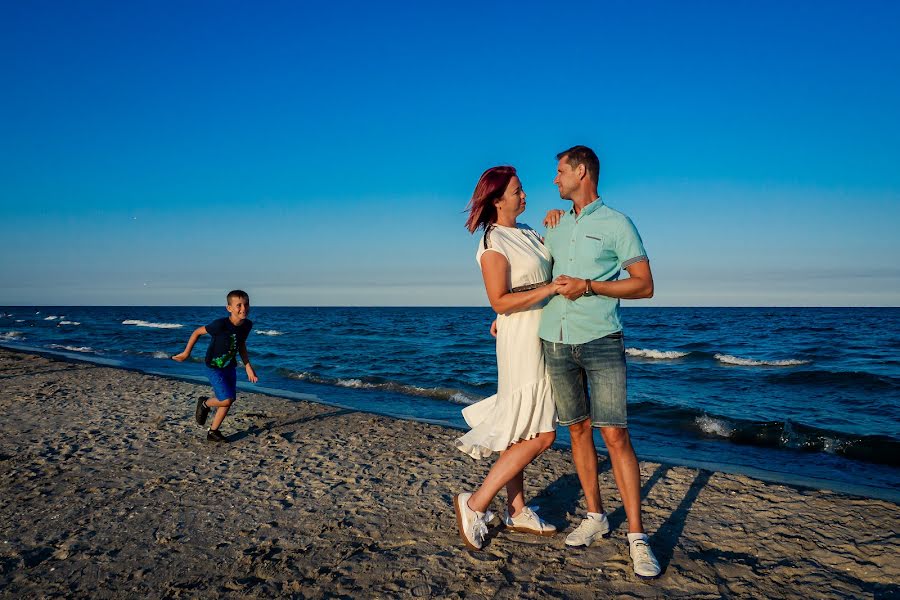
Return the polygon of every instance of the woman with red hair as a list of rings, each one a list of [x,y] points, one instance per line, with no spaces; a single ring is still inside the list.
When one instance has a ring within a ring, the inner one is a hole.
[[[556,414],[538,332],[543,303],[558,290],[551,278],[551,258],[536,231],[515,220],[526,208],[526,196],[514,167],[498,166],[483,172],[468,207],[469,213],[465,226],[473,233],[481,227],[484,231],[475,257],[481,268],[488,299],[497,316],[498,394],[464,409],[462,414],[472,429],[457,440],[457,448],[475,458],[485,458],[498,451],[500,455],[479,488],[474,492],[455,495],[454,504],[459,531],[466,547],[481,549],[492,516],[487,509],[502,487],[506,487],[508,504],[502,520],[510,530],[546,536],[556,533],[555,527],[543,521],[532,508],[524,504],[524,468],[555,441]]]

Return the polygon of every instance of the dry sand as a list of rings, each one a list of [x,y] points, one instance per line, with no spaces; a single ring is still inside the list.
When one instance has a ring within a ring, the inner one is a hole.
[[[489,461],[476,462],[452,448],[457,432],[445,428],[262,395],[241,395],[223,428],[231,443],[211,445],[193,419],[194,400],[208,391],[204,386],[122,370],[0,350],[0,597],[58,597],[230,597],[655,598],[886,598],[899,596],[898,505],[889,502],[765,483],[749,477],[643,462],[645,522],[665,573],[657,580],[643,583],[631,573],[623,512],[606,462],[601,463],[600,480],[614,532],[611,538],[588,549],[567,549],[560,534],[548,539],[506,532],[494,522],[487,547],[478,553],[465,550],[455,528],[451,499],[455,492],[472,489],[487,471]],[[526,472],[527,490],[544,517],[562,530],[571,529],[585,509],[567,452],[551,449]]]

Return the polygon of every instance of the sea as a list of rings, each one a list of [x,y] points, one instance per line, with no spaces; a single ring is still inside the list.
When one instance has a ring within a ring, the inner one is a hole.
[[[810,486],[900,502],[900,308],[657,308],[625,306],[623,312],[628,370],[629,429],[639,458],[748,475],[783,484]],[[248,345],[260,382],[255,385],[243,381],[238,388],[465,429],[460,409],[496,392],[495,343],[488,330],[494,316],[490,308],[315,307],[252,307],[254,327]],[[1,346],[195,381],[205,381],[203,360],[206,346],[202,338],[189,362],[177,363],[169,358],[182,350],[193,329],[227,314],[223,307],[42,307],[0,307],[0,342]],[[566,430],[559,429],[558,445],[570,444]]]

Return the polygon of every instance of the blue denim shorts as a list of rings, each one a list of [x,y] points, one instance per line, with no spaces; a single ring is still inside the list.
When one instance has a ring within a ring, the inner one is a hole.
[[[626,365],[624,347],[624,338],[621,331],[583,344],[564,344],[542,340],[545,362],[549,373],[560,425],[568,426],[590,418],[593,427],[627,427],[626,392]]]
[[[236,400],[236,367],[229,367],[222,369],[207,367],[209,381],[212,387],[216,400]]]

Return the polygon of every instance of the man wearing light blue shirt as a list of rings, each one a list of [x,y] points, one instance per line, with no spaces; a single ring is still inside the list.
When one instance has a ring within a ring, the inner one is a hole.
[[[650,298],[653,294],[653,281],[648,259],[638,232],[628,217],[606,205],[598,195],[599,159],[589,147],[576,146],[559,154],[555,182],[562,198],[573,202],[572,209],[562,215],[558,226],[547,230],[545,244],[554,258],[553,277],[562,287],[543,310],[539,334],[543,341],[545,361],[549,372],[560,424],[568,427],[571,434],[573,459],[586,500],[588,516],[565,540],[569,546],[587,546],[609,533],[609,524],[602,506],[598,481],[598,462],[592,428],[599,428],[608,450],[613,472],[628,520],[630,552],[636,575],[646,578],[657,577],[661,570],[642,527],[640,499],[641,486],[639,465],[627,431],[626,408],[626,370],[623,333],[619,312],[620,299]],[[628,272],[629,278],[619,279],[622,269]]]

